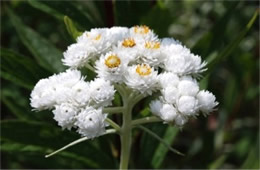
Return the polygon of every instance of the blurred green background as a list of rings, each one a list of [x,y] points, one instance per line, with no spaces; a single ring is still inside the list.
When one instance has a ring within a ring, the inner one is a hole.
[[[43,156],[81,137],[75,132],[61,129],[52,118],[52,111],[32,112],[29,104],[30,92],[38,80],[59,72],[65,69],[61,63],[62,54],[70,44],[74,42],[67,30],[63,20],[64,16],[69,16],[80,31],[88,30],[95,27],[130,26],[141,24],[149,25],[160,37],[172,37],[179,40],[196,54],[209,62],[209,70],[205,73],[200,85],[215,94],[219,105],[216,111],[206,118],[202,116],[190,121],[182,130],[160,123],[151,124],[145,126],[160,136],[173,147],[187,155],[181,157],[171,152],[151,136],[139,130],[134,131],[130,168],[163,168],[236,169],[259,169],[259,16],[259,1],[194,1],[190,0],[176,1],[56,1],[20,1],[1,1],[1,168],[11,169],[58,168],[118,168],[120,149],[120,143],[119,136],[115,135],[105,136],[76,145],[46,160]],[[136,106],[134,110],[134,118],[150,115],[147,105],[149,97]],[[120,123],[120,117],[114,115],[113,119]],[[120,97],[113,102],[117,105],[121,103]]]

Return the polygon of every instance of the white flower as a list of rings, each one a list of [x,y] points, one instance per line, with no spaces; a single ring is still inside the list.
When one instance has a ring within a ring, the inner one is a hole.
[[[136,60],[138,56],[140,53],[139,49],[141,44],[137,42],[137,40],[135,38],[131,37],[127,37],[122,40],[123,41],[118,41],[117,46],[113,47],[113,52],[122,54],[127,61],[130,62],[136,62]]]
[[[107,116],[107,114],[102,114],[102,112],[101,108],[97,109],[95,109],[92,107],[87,107],[81,111],[76,118],[77,119],[75,123],[75,124],[78,128],[77,132],[78,131],[82,136],[85,136],[89,138],[93,138],[101,135],[105,133],[105,127],[106,125],[105,120]]]
[[[158,75],[159,83],[162,88],[165,88],[170,86],[177,87],[177,86],[179,83],[179,77],[175,74],[171,72],[165,72],[163,73],[162,73]]]
[[[110,105],[114,97],[115,92],[114,87],[115,86],[111,85],[110,81],[105,80],[101,78],[96,78],[95,80],[90,82],[89,86],[90,90],[89,92],[90,96],[91,99],[93,104],[99,106],[106,106]]]
[[[182,114],[187,116],[191,116],[195,115],[198,110],[198,101],[195,97],[191,96],[181,96],[177,101],[177,108],[181,114],[182,112]]]
[[[127,60],[124,56],[124,54],[120,53],[119,53],[110,52],[105,55],[102,55],[99,60],[96,61],[96,71],[98,75],[98,77],[108,80],[109,80],[112,82],[122,82],[127,68],[127,64],[128,64]]]
[[[175,73],[179,75],[196,74],[206,70],[202,68],[207,64],[205,62],[201,63],[201,58],[198,56],[191,53],[189,49],[184,46],[173,40],[168,40],[163,43],[164,44],[163,48],[163,52],[166,57],[164,64],[166,70]]]
[[[165,57],[163,53],[162,52],[161,45],[160,41],[146,41],[140,44],[138,51],[139,51],[139,55],[138,60],[140,60],[139,64],[140,63],[146,63],[154,67],[156,67],[161,66],[161,65],[165,59]]]
[[[107,36],[108,36],[107,40],[108,38],[112,44],[115,45],[119,42],[117,41],[122,41],[124,38],[129,36],[129,29],[126,27],[119,27],[115,26],[117,27],[111,27],[108,31]]]
[[[31,106],[36,109],[38,110],[51,109],[55,106],[53,105],[59,104],[63,102],[66,102],[71,96],[71,88],[80,81],[82,80],[82,79],[80,71],[76,70],[66,70],[68,71],[55,75],[54,75],[46,79],[43,79],[38,82],[34,88],[31,94]]]
[[[177,88],[173,86],[169,86],[161,90],[164,100],[168,103],[175,104],[176,102],[176,100],[179,96],[179,92]]]
[[[203,112],[204,113],[208,114],[208,113],[213,111],[214,107],[216,107],[218,104],[219,103],[215,101],[216,99],[214,95],[211,92],[203,90],[201,91],[197,94],[198,103],[199,107],[199,110]]]
[[[73,68],[77,68],[84,67],[89,60],[90,59],[92,58],[95,51],[95,48],[89,43],[76,43],[71,45],[70,45],[67,50],[63,53],[64,57],[64,59],[62,59],[62,61],[64,64],[65,65]]]
[[[108,38],[110,38],[106,35],[108,35],[109,29],[107,28],[94,28],[96,29],[91,29],[89,32],[87,31],[82,34],[82,35],[77,38],[77,42],[87,44],[95,49],[95,52],[93,53],[93,57],[97,57],[101,54],[108,52],[111,48],[113,44],[112,43]]]
[[[154,90],[158,87],[157,82],[157,71],[153,70],[155,69],[151,67],[147,64],[143,64],[139,65],[136,65],[129,67],[127,72],[125,76],[125,82],[129,87],[142,93],[146,93],[151,95]]]
[[[79,109],[72,104],[70,103],[63,103],[59,105],[56,105],[54,111],[53,109],[54,118],[58,123],[58,125],[62,127],[63,129],[67,129],[66,128],[70,130],[73,127],[76,120],[76,117],[78,113]]]
[[[148,26],[142,25],[140,26],[135,26],[131,28],[130,29],[130,35],[131,37],[135,37],[138,42],[147,41],[153,41],[157,40],[157,35],[155,34],[154,33]]]
[[[80,107],[84,107],[84,106],[88,105],[88,104],[90,100],[90,95],[89,91],[90,91],[89,83],[86,82],[82,80],[80,81],[73,86],[71,90],[72,92],[72,93],[71,97],[74,102]]]
[[[183,95],[196,96],[196,95],[199,91],[199,86],[195,79],[193,79],[190,77],[183,77],[180,81],[178,85],[178,90],[180,95]]]
[[[56,102],[55,101],[55,84],[53,84],[48,80],[50,79],[41,79],[35,86],[31,94],[31,98],[30,99],[31,103],[30,103],[32,107],[36,109],[37,110],[42,110],[49,109],[53,108]]]
[[[177,115],[177,111],[173,105],[169,104],[164,104],[161,109],[160,112],[161,112],[161,116],[162,120],[166,121],[167,122],[172,122],[175,118]]]
[[[157,116],[158,116],[163,120],[166,122],[173,122],[173,121],[177,115],[177,111],[175,107],[174,106],[170,104],[164,103],[160,100],[155,100],[151,102],[150,105],[151,112]]]
[[[161,115],[160,111],[163,105],[163,103],[159,100],[153,100],[152,102],[151,100],[150,106],[149,104],[151,112],[157,116],[159,116],[160,117]]]
[[[176,45],[181,44],[179,41],[172,38],[162,38],[161,43],[163,47],[168,47],[172,45]]]

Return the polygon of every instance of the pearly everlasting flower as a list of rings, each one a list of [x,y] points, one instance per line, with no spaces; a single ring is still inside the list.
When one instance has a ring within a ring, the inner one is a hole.
[[[154,34],[154,33],[148,26],[142,25],[140,26],[135,26],[131,28],[130,28],[129,32],[130,30],[130,35],[131,37],[135,37],[138,42],[149,41],[154,41],[158,39],[156,34]]]
[[[162,95],[164,100],[168,103],[173,104],[175,104],[177,99],[178,99],[179,95],[179,92],[177,88],[173,86],[169,86],[161,90]]]
[[[109,81],[99,78],[97,78],[93,81],[91,81],[89,86],[90,88],[89,95],[90,93],[90,98],[93,104],[95,105],[102,106],[106,106],[110,105],[113,99],[114,99],[114,95],[115,91],[114,88]]]
[[[181,79],[178,85],[178,88],[177,86],[180,95],[185,95],[194,96],[198,93],[199,89],[199,86],[197,82],[195,81],[197,80],[195,80],[190,77],[185,77]]]
[[[157,116],[159,116],[160,118],[161,114],[161,109],[163,105],[163,103],[159,100],[153,100],[152,102],[151,100],[150,106],[149,104],[151,112]]]
[[[70,130],[73,127],[76,120],[76,117],[78,113],[79,109],[73,105],[74,104],[67,102],[69,103],[63,103],[59,105],[56,105],[54,111],[53,109],[54,118],[58,123],[59,127],[60,126],[64,129],[66,128]]]
[[[177,87],[177,86],[179,83],[179,77],[175,74],[171,72],[165,72],[163,73],[162,73],[158,75],[159,83],[162,88],[165,88],[169,86]]]
[[[164,53],[163,55],[160,41],[144,41],[139,47],[139,56],[138,61],[139,59],[141,63],[146,63],[152,66],[156,67],[161,66],[165,58]]]
[[[46,79],[43,79],[38,82],[34,88],[31,94],[31,106],[38,110],[50,109],[54,108],[54,105],[59,104],[66,101],[71,95],[71,88],[80,81],[82,80],[81,74],[80,71],[76,70],[67,70],[66,72],[55,75],[52,76]]]
[[[197,97],[199,108],[199,110],[206,114],[207,114],[213,111],[213,110],[218,104],[219,103],[215,101],[216,99],[215,97],[211,92],[203,90],[198,93],[196,97]]]
[[[125,76],[125,81],[126,85],[133,89],[138,91],[142,93],[146,93],[151,95],[153,90],[154,91],[157,87],[157,71],[153,70],[155,69],[151,67],[147,64],[143,64],[139,65],[136,65],[129,67]]]
[[[85,32],[77,38],[76,43],[69,46],[63,54],[64,58],[62,60],[63,64],[70,68],[64,72],[57,74],[41,80],[36,84],[31,94],[31,106],[38,111],[46,109],[52,110],[54,118],[63,129],[67,129],[76,128],[78,133],[89,138],[93,138],[104,134],[106,125],[105,120],[108,115],[101,112],[106,109],[110,110],[112,108],[105,108],[111,105],[117,89],[124,102],[128,101],[134,103],[149,95],[156,93],[159,97],[150,103],[150,109],[153,114],[163,120],[164,123],[174,124],[181,127],[190,119],[202,113],[205,115],[211,112],[218,104],[214,95],[210,92],[204,90],[200,90],[199,85],[196,79],[201,72],[205,71],[206,62],[202,61],[201,57],[193,53],[178,41],[172,38],[164,38],[160,39],[148,26],[142,25],[130,27],[94,28]],[[88,67],[88,71],[94,71],[90,75],[87,82],[80,72],[84,71],[84,67]],[[131,105],[131,103],[123,103],[127,105]],[[117,109],[113,108],[113,113]]]
[[[95,109],[92,107],[87,107],[81,111],[78,115],[77,118],[77,122],[76,120],[75,124],[78,128],[78,132],[83,136],[85,136],[89,138],[93,138],[101,135],[104,134],[105,130],[105,125],[106,127],[105,120],[106,116],[107,118],[107,114],[102,114],[102,112],[101,108],[97,109]]]
[[[191,53],[190,50],[175,41],[171,40],[167,40],[167,42],[162,43],[165,44],[164,47],[163,51],[166,58],[164,62],[164,66],[166,70],[177,74],[182,76],[183,75],[192,74],[196,74],[206,70],[202,68],[204,68],[206,64],[205,62],[201,63],[201,58]]]
[[[127,71],[127,65],[128,63],[127,58],[125,58],[124,54],[123,54],[119,52],[118,53],[112,52],[110,52],[105,55],[102,55],[98,61],[96,61],[96,63],[97,73],[99,77],[104,79],[109,80],[113,82],[123,82],[125,72]]]
[[[90,90],[89,83],[86,82],[82,80],[80,81],[71,88],[72,93],[71,96],[72,100],[76,103],[77,103],[78,106],[82,106],[83,107],[87,105],[88,105],[90,98]]]
[[[95,52],[95,48],[90,45],[90,43],[75,43],[77,44],[73,44],[68,47],[67,51],[66,51],[63,53],[64,57],[62,60],[64,64],[65,65],[73,68],[77,68],[84,67],[91,58],[93,58]]]
[[[184,115],[191,116],[196,114],[198,107],[198,102],[196,98],[192,96],[181,96],[177,101],[177,108],[181,114],[182,113]]]
[[[107,33],[108,34],[107,36],[109,37],[107,37],[113,45],[115,45],[119,42],[117,41],[122,41],[124,38],[129,36],[129,29],[126,27],[112,27],[112,29],[111,27]]]

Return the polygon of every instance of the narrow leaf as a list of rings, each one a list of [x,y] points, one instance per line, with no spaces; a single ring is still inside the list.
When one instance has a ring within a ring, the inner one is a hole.
[[[162,143],[160,143],[156,150],[154,155],[153,156],[152,161],[152,165],[154,169],[156,169],[160,168],[161,164],[162,164],[165,157],[169,149],[169,148],[164,146],[166,145]],[[166,131],[163,138],[162,139],[169,147],[172,144],[175,138],[178,133],[178,129],[176,127],[170,126],[169,126]]]
[[[47,40],[40,35],[24,24],[22,22],[15,14],[14,12],[9,9],[8,8],[8,13],[10,17],[11,21],[15,28],[20,38],[23,43],[30,51],[41,66],[47,70],[51,71],[52,72],[57,72],[64,71],[65,67],[63,66],[61,61],[62,55],[61,51],[60,51],[52,44]]]
[[[33,121],[27,121],[7,120],[1,122],[1,140],[6,140],[14,142],[25,145],[32,145],[47,148],[51,148],[47,150],[51,153],[55,149],[65,145],[69,143],[74,140],[78,139],[80,135],[74,132],[68,131],[69,130],[64,131],[59,127],[54,126],[46,123],[41,123]],[[79,156],[83,156],[99,165],[99,168],[103,167],[114,168],[114,165],[111,157],[108,156],[108,154],[99,149],[96,145],[95,146],[92,139],[86,143],[81,143],[73,147],[68,149],[69,152]]]
[[[163,139],[159,136],[147,128],[143,126],[140,125],[138,126],[137,127],[143,130],[156,139],[160,141],[162,145],[163,145],[171,151],[179,155],[184,156],[184,154],[173,148]]]
[[[67,16],[71,18],[77,25],[81,26],[82,29],[88,29],[92,28],[96,25],[98,25],[98,24],[94,18],[97,18],[92,16],[95,14],[91,12],[94,10],[90,10],[87,8],[82,8],[82,4],[80,5],[76,4],[79,2],[70,2],[68,1],[65,3],[61,1],[43,1],[29,0],[29,3],[34,7],[53,16],[58,19],[63,20],[64,16]],[[90,3],[87,3],[83,5],[87,5]],[[92,6],[93,8],[93,4],[91,4]]]
[[[89,138],[85,137],[83,137],[79,139],[74,141],[63,147],[51,153],[52,154],[45,155],[46,158],[50,157],[62,151],[63,151],[68,148],[84,141],[89,140]],[[114,133],[117,131],[113,129],[110,129],[106,131],[105,134],[102,135],[104,135]]]
[[[38,65],[31,59],[25,56],[16,53],[10,50],[1,48],[1,76],[3,78],[28,89],[32,89],[32,88],[37,81],[41,78],[49,75],[50,73],[43,69]]]
[[[26,157],[30,155],[29,154],[34,155],[34,157],[38,157],[38,160],[42,162],[46,161],[43,159],[45,159],[43,155],[45,154],[46,150],[51,150],[51,149],[47,147],[43,147],[34,145],[25,145],[23,144],[10,141],[1,141],[1,151],[4,152],[19,154],[23,154],[25,158]],[[61,153],[59,156],[63,157],[63,161],[65,157],[67,159],[64,160],[70,160],[76,162],[77,164],[81,164],[85,166],[87,166],[91,168],[100,168],[100,167],[97,162],[95,162],[90,159],[89,159],[86,157],[81,156],[71,152],[66,151],[66,152]],[[66,165],[61,164],[64,166],[71,166],[67,163],[63,163]],[[46,169],[47,168],[52,168],[51,165],[47,165]],[[49,158],[48,161],[49,163],[52,162]],[[56,164],[60,165],[59,161],[58,163],[57,161]]]
[[[82,35],[82,32],[79,32],[77,28],[76,28],[74,23],[73,22],[68,16],[64,16],[64,22],[66,26],[68,32],[74,40],[76,40],[78,36]]]
[[[242,40],[253,25],[255,22],[259,14],[259,10],[256,10],[254,14],[246,26],[240,33],[237,37],[236,39],[235,39],[231,42],[227,46],[219,55],[208,64],[208,69],[205,74],[210,73],[219,62],[229,56],[234,49],[236,49],[239,44]]]

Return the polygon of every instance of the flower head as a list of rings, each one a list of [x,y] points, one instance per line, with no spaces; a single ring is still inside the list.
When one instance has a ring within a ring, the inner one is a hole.
[[[193,53],[178,41],[172,38],[165,38],[159,39],[152,29],[144,25],[129,28],[125,27],[99,28],[94,28],[85,32],[77,38],[76,43],[69,46],[63,54],[64,58],[62,60],[63,64],[70,68],[64,72],[57,74],[41,80],[36,84],[31,94],[31,106],[38,111],[46,109],[53,110],[54,118],[63,129],[77,128],[77,132],[84,136],[91,138],[104,134],[106,125],[105,120],[108,115],[103,113],[103,109],[111,105],[117,89],[120,94],[129,95],[130,96],[123,96],[134,103],[138,101],[140,97],[151,95],[155,92],[159,97],[150,103],[151,112],[156,116],[161,118],[166,123],[174,124],[178,126],[182,126],[191,118],[196,116],[201,112],[205,115],[213,111],[218,104],[214,95],[210,91],[200,90],[199,85],[196,79],[201,72],[205,71],[206,62],[202,61],[201,57]],[[88,82],[80,71],[84,71],[85,66],[94,73],[88,73]],[[129,100],[123,99],[124,102]]]

